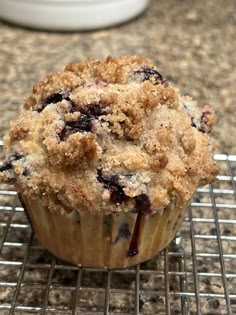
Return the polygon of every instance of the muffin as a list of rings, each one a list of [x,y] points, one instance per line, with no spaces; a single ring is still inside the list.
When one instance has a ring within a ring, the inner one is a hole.
[[[194,193],[199,186],[212,182],[218,173],[218,167],[212,158],[214,146],[209,134],[216,120],[214,112],[208,107],[198,108],[196,102],[189,97],[181,96],[178,90],[161,75],[151,61],[137,56],[124,56],[115,58],[110,56],[101,60],[89,59],[79,64],[71,64],[65,67],[65,71],[53,73],[35,85],[26,100],[19,118],[12,122],[9,132],[4,138],[6,158],[0,170],[2,180],[13,182],[31,222],[38,239],[44,247],[63,260],[82,266],[101,268],[122,268],[147,260],[167,246],[174,237],[185,215],[186,209]]]

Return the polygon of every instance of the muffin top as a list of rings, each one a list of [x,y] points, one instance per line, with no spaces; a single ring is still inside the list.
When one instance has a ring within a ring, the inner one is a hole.
[[[52,73],[35,85],[26,100],[20,116],[12,123],[8,135],[4,138],[6,157],[5,162],[0,168],[2,180],[14,182],[20,193],[32,198],[40,198],[43,204],[53,211],[70,212],[74,210],[112,212],[141,210],[155,213],[173,203],[177,211],[190,200],[197,187],[213,181],[218,171],[218,167],[212,159],[212,145],[209,134],[216,120],[214,113],[209,107],[198,108],[196,102],[189,97],[185,97],[161,75],[151,61],[137,56],[124,56],[116,58],[110,56],[102,60],[88,59],[82,63],[68,65],[63,72]]]

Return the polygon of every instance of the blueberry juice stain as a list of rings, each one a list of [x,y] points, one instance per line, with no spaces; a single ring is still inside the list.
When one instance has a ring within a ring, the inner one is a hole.
[[[141,225],[142,217],[150,213],[151,213],[151,203],[147,194],[141,194],[135,197],[134,196],[135,204],[133,212],[137,213],[137,216],[132,236],[129,231],[123,231],[126,226],[122,226],[122,231],[119,231],[122,236],[127,238],[131,236],[130,247],[129,245],[128,256],[134,256],[138,254],[138,246],[140,235],[140,229]],[[107,176],[102,174],[102,170],[98,168],[97,173],[97,180],[102,183],[104,187],[110,191],[110,201],[113,203],[120,204],[130,199],[130,197],[126,196],[123,190],[123,188],[119,183],[119,175],[116,174],[111,176]]]
[[[130,244],[128,252],[128,256],[132,257],[138,254],[138,245],[140,234],[141,221],[143,217],[144,216],[151,212],[151,205],[149,197],[145,194],[142,194],[135,197],[135,206],[133,211],[137,213],[138,213],[137,216],[134,228],[132,235]]]

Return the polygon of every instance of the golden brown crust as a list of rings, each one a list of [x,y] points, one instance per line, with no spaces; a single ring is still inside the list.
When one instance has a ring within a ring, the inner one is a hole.
[[[63,72],[54,73],[34,86],[24,105],[23,114],[12,124],[9,134],[5,139],[6,155],[12,157],[10,168],[1,173],[5,180],[15,178],[18,188],[27,196],[41,196],[42,202],[53,211],[71,211],[75,209],[109,212],[118,211],[133,211],[135,204],[135,198],[141,194],[147,195],[151,203],[151,210],[155,212],[173,202],[177,210],[190,199],[198,186],[213,181],[218,171],[218,167],[213,160],[209,133],[216,120],[213,112],[208,106],[201,111],[190,98],[181,96],[176,88],[167,82],[156,70],[150,60],[135,56],[123,56],[118,58],[108,57],[102,60],[88,59],[82,63],[68,65]],[[14,160],[16,153],[22,156]]]

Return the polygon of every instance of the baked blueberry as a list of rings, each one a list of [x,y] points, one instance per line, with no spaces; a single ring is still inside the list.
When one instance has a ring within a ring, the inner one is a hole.
[[[52,104],[58,103],[64,100],[70,101],[69,97],[69,93],[64,91],[65,92],[59,92],[51,94],[44,99],[41,104],[36,107],[37,112],[42,112],[47,105]]]
[[[61,102],[63,100],[69,100],[69,93],[67,92],[57,92],[59,93],[54,93],[48,96],[44,101],[44,102],[47,106],[49,104]]]
[[[206,110],[206,111],[203,112],[201,116],[200,122],[200,126],[199,131],[203,132],[201,133],[206,133],[210,132],[211,128],[209,125],[209,117],[211,116],[211,112]]]
[[[28,176],[29,176],[31,172],[30,172],[29,168],[24,168],[23,173],[22,171],[22,175],[27,177]]]
[[[191,126],[198,129],[200,132],[205,133],[209,133],[211,131],[212,125],[211,120],[212,112],[208,110],[204,110],[206,111],[203,111],[200,117],[199,119],[198,117],[198,123],[195,123],[195,122],[194,118],[191,118]]]
[[[141,194],[135,197],[135,212],[137,212],[141,211],[145,213],[149,212],[150,210],[151,205],[149,197],[145,194]]]
[[[197,127],[196,123],[195,123],[193,118],[191,118],[191,126],[195,128]]]
[[[64,128],[59,135],[59,137],[61,141],[65,141],[69,136],[70,135],[77,132],[92,132],[93,122],[95,120],[100,116],[104,114],[104,112],[102,108],[99,104],[91,104],[87,106],[87,107],[80,110],[75,108],[72,103],[72,112],[80,111],[81,115],[77,121],[70,121],[66,122],[66,124]]]
[[[158,71],[153,68],[147,67],[143,67],[143,68],[134,72],[135,77],[137,77],[143,81],[152,80],[156,83],[154,84],[162,84],[167,81],[166,80]]]
[[[123,190],[123,188],[119,183],[119,176],[117,175],[107,176],[103,175],[101,169],[98,169],[97,172],[97,179],[101,184],[102,182],[103,186],[111,192],[110,197],[110,201],[114,203],[118,203],[120,204],[123,202],[127,201],[129,198],[130,197],[126,196]]]
[[[129,225],[128,223],[124,223],[120,225],[119,230],[114,242],[116,244],[119,240],[124,239],[129,239],[131,235],[130,228],[129,230]]]
[[[5,160],[3,164],[0,168],[0,171],[3,171],[12,169],[13,165],[12,164],[13,162],[18,160],[22,158],[23,156],[23,155],[16,152],[17,153],[15,153],[11,155]]]
[[[101,105],[99,104],[92,104],[90,105],[86,108],[85,108],[84,112],[82,111],[85,115],[86,114],[91,117],[96,118],[102,115],[104,115],[104,111]]]

